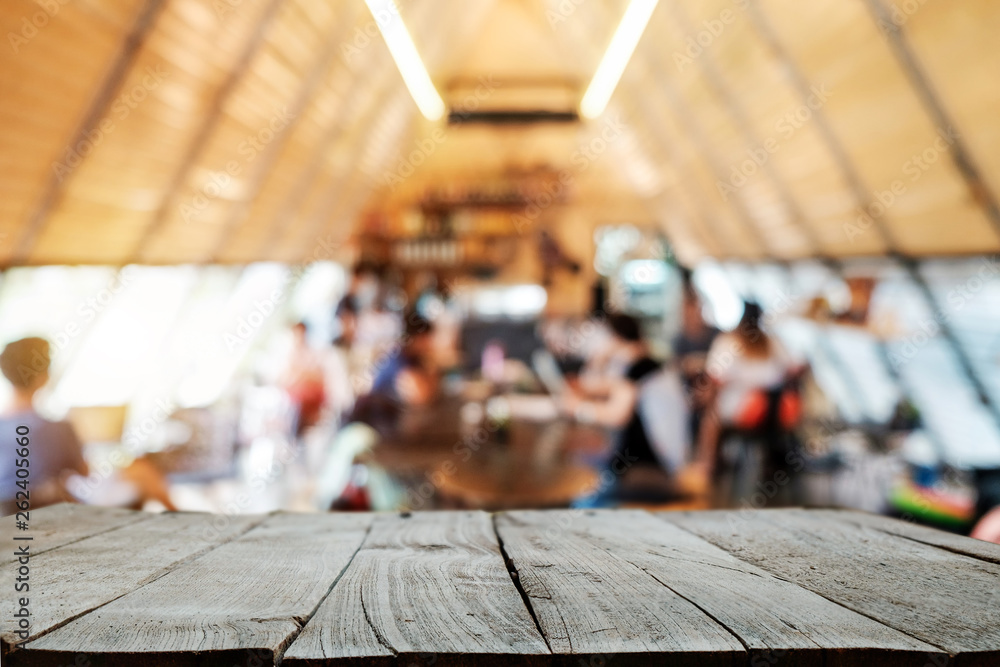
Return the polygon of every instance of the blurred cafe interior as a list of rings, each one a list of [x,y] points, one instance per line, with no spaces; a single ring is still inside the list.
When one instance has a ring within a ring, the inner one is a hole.
[[[6,0],[0,10],[0,361],[3,434],[28,421],[40,443],[38,500],[136,508],[220,512],[636,507],[669,508],[855,507],[1000,542],[1000,50],[1000,3],[977,0]],[[0,462],[3,494],[14,488],[11,461]]]

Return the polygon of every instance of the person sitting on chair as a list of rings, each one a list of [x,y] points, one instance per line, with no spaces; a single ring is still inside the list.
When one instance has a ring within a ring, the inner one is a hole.
[[[416,313],[411,313],[405,318],[403,338],[397,349],[386,357],[374,379],[371,393],[397,402],[403,406],[421,406],[430,403],[436,395],[437,387],[437,380],[432,357],[433,335],[434,331],[432,323]]]
[[[704,460],[712,466],[719,438],[723,429],[750,431],[762,428],[773,414],[779,428],[789,429],[797,423],[801,410],[801,402],[795,392],[785,391],[787,383],[799,374],[804,367],[790,355],[776,338],[765,332],[761,325],[763,311],[757,303],[745,302],[742,319],[734,331],[720,335],[711,346],[706,363],[706,369],[714,388],[714,397],[710,411],[702,421],[698,447]]]
[[[27,438],[30,506],[36,508],[72,499],[65,486],[66,479],[73,474],[88,475],[88,467],[83,457],[81,443],[69,422],[47,420],[35,411],[33,403],[35,395],[49,381],[50,345],[45,339],[33,337],[15,341],[7,345],[0,356],[0,370],[13,387],[13,400],[0,419],[0,441],[9,454],[0,458],[0,501],[5,515],[16,511],[17,482],[25,478],[18,476],[16,450],[24,448],[20,438]]]
[[[600,393],[594,386],[588,387],[590,394],[585,396],[580,390],[570,388],[562,399],[562,409],[580,421],[614,429],[614,450],[608,466],[615,477],[614,489],[603,489],[601,496],[621,495],[623,488],[618,478],[626,475],[632,480],[640,479],[649,480],[667,495],[683,495],[697,490],[689,487],[687,475],[683,480],[678,476],[686,462],[689,445],[687,429],[687,411],[679,376],[673,369],[666,369],[650,356],[642,336],[639,321],[627,315],[617,314],[607,317],[607,325],[611,332],[613,352],[625,365],[624,374],[608,379]]]

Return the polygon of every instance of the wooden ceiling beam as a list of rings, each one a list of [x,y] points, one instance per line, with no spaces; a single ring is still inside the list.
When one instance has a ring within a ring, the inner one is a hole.
[[[248,190],[254,197],[258,194],[272,171],[285,145],[294,132],[309,106],[318,87],[322,85],[333,60],[340,52],[342,39],[353,26],[351,22],[343,21],[337,34],[324,38],[324,45],[300,87],[289,114],[291,119],[276,135],[273,141],[267,144],[257,157],[252,173],[248,175]],[[253,200],[248,198],[230,205],[230,211],[218,234],[216,242],[206,258],[207,263],[217,263],[224,246],[249,211]]]
[[[869,191],[863,182],[859,172],[840,140],[835,133],[824,108],[812,108],[812,119],[822,140],[849,187],[860,209],[864,209],[868,205]],[[763,10],[754,3],[748,3],[747,12],[755,29],[767,47],[772,51],[783,66],[782,70],[804,104],[812,93],[812,85],[784,46]],[[894,253],[898,252],[898,243],[882,216],[872,216],[873,226],[885,247]]]
[[[363,189],[365,198],[371,193],[371,187],[362,188],[367,176],[355,168],[349,178],[342,170],[335,170],[329,179],[331,185],[310,218],[307,227],[309,231],[301,236],[301,242],[295,256],[306,258],[310,256],[309,248],[320,237],[339,211],[350,209],[341,197],[345,192],[353,193],[355,198],[359,198]],[[392,89],[392,78],[387,72],[379,93],[372,96],[364,111],[358,114],[354,122],[345,134],[350,140],[345,149],[350,155],[358,152],[368,132],[377,121],[377,115],[372,112],[382,104]]]
[[[645,60],[655,72],[659,84],[658,89],[668,103],[675,117],[697,147],[710,172],[720,181],[725,181],[725,176],[718,153],[707,137],[703,128],[689,108],[687,102],[674,86],[660,64],[658,57],[655,55]],[[778,256],[767,236],[750,213],[747,203],[743,201],[745,194],[738,190],[731,199],[733,209],[757,247],[758,254]]]
[[[705,208],[704,201],[692,187],[690,194],[698,210],[695,214],[686,199],[677,198],[677,201],[684,201],[682,205],[689,216],[696,217],[703,222],[703,226],[699,224],[699,231],[709,239],[707,245],[713,249],[716,256],[724,256],[737,257],[741,256],[732,244],[732,240],[723,232],[715,215]],[[660,127],[645,100],[636,106],[642,111],[642,125],[655,136],[653,146],[657,149],[655,153],[661,160],[670,164],[675,173],[683,173],[679,166],[679,160],[673,148],[673,144],[662,135]],[[629,90],[635,90],[630,85]]]
[[[336,171],[329,179],[332,185],[315,210],[308,224],[308,232],[302,235],[300,245],[294,256],[305,258],[316,257],[308,249],[320,238],[340,211],[349,213],[364,206],[365,200],[370,197],[375,184],[365,184],[366,176],[358,169],[348,178]],[[350,137],[349,152],[356,153],[379,117],[375,112],[392,93],[395,67],[387,57],[388,49],[379,51],[381,58],[378,62],[381,82],[377,93],[372,95],[364,110],[358,114],[353,124],[343,135]],[[424,9],[419,27],[430,27],[448,34],[461,34],[462,30],[452,30],[447,26],[441,26],[437,16]],[[458,13],[449,16],[455,23],[459,23],[462,15]],[[344,192],[352,193],[348,200],[340,199]],[[410,18],[411,30],[417,27]],[[480,21],[485,16],[485,12],[477,17]],[[397,85],[396,90],[403,94],[401,87]],[[485,7],[493,6],[491,1]]]
[[[1000,240],[1000,206],[996,195],[981,175],[981,171],[968,148],[961,132],[950,131],[958,126],[948,112],[925,72],[904,33],[904,26],[897,26],[881,0],[864,0],[886,40],[922,106],[939,133],[946,133],[953,138],[948,152],[968,188],[973,200],[982,208],[996,235]]]
[[[661,124],[656,122],[655,114],[651,108],[646,92],[653,87],[651,81],[649,86],[642,86],[642,90],[637,91],[627,75],[619,85],[629,92],[629,99],[636,101],[635,105],[642,113],[642,121],[639,125],[653,135],[657,155],[671,165],[675,173],[684,174],[672,142],[663,135]],[[695,203],[696,213],[685,198],[683,203],[687,216],[700,221],[699,228],[700,235],[711,237],[706,245],[712,248],[716,256],[728,255],[735,257],[740,255],[732,244],[730,237],[722,232],[717,218],[713,212],[705,208],[704,200],[699,196],[693,187],[689,192]],[[573,35],[573,48],[578,51],[589,48],[591,57],[600,54],[595,54],[594,40],[590,39],[590,34],[582,35],[579,30],[572,31],[569,25],[564,29]],[[723,246],[726,250],[720,251]]]
[[[125,81],[132,70],[143,45],[154,28],[167,0],[146,0],[125,38],[119,51],[110,65],[83,118],[67,145],[72,146],[81,145],[98,127],[111,110]],[[33,249],[49,221],[51,214],[63,200],[69,183],[80,170],[79,166],[68,174],[60,175],[50,171],[43,193],[37,205],[25,224],[21,236],[7,265],[16,265],[28,263]]]
[[[863,210],[868,204],[868,189],[833,129],[823,108],[813,109],[813,118],[823,140],[850,187],[859,208]],[[891,255],[898,260],[910,279],[918,288],[927,305],[935,314],[947,312],[920,272],[917,260],[903,253],[895,236],[886,221],[887,216],[870,216],[872,227],[880,237]],[[811,83],[785,48],[765,13],[753,3],[748,3],[748,12],[757,30],[785,65],[784,69],[804,102],[811,93]],[[975,365],[964,349],[947,319],[937,317],[943,339],[955,355],[961,370],[977,393],[980,400],[996,423],[1000,426],[1000,407],[994,403]],[[902,385],[906,383],[888,359],[888,350],[883,342],[879,346],[889,374]],[[873,20],[878,21],[880,16],[873,13]],[[878,0],[859,0],[863,2],[872,2]]]
[[[658,84],[651,89],[662,94],[674,116],[685,129],[688,136],[698,148],[701,159],[711,173],[719,180],[725,180],[718,155],[701,126],[690,111],[687,102],[672,84],[670,76],[661,66],[658,51],[654,50],[649,54],[652,44],[647,40],[643,40],[638,47],[637,54],[646,53],[643,61],[655,74],[654,80]],[[742,194],[738,192],[734,198],[732,207],[737,214],[737,218],[757,247],[755,248],[756,254],[776,256],[772,246],[742,200]],[[611,13],[606,0],[601,6],[605,11],[602,20],[609,21]],[[640,99],[649,91],[644,91],[635,98]],[[669,146],[671,142],[665,142],[664,146]]]
[[[732,90],[725,76],[717,65],[711,49],[704,49],[697,61],[697,65],[711,88],[732,120],[743,138],[746,148],[764,146],[764,141],[754,129],[742,104]],[[829,256],[815,230],[807,221],[803,210],[787,183],[775,167],[773,160],[763,160],[761,168],[763,172],[770,181],[789,212],[792,225],[800,230],[810,247],[810,253],[817,258],[828,260]],[[672,14],[680,29],[687,34],[693,34],[697,32],[678,2],[671,2]]]
[[[153,218],[129,255],[131,263],[141,263],[148,258],[151,245],[166,223],[170,211],[174,209],[179,195],[183,187],[189,180],[192,169],[196,168],[199,160],[223,117],[226,104],[249,69],[254,58],[259,51],[285,0],[271,0],[247,40],[233,68],[229,70],[224,81],[215,91],[207,111],[203,116],[198,131],[185,148],[184,154],[168,185],[167,190]]]
[[[325,162],[329,152],[350,129],[345,129],[345,119],[342,113],[336,113],[331,116],[330,121],[298,176],[295,183],[275,211],[267,225],[261,241],[254,254],[262,257],[278,245],[283,234],[287,232],[285,221],[290,218],[322,176]],[[357,17],[356,12],[350,20],[344,22],[345,27],[353,27]],[[370,82],[369,78],[362,79],[358,77],[355,81],[364,85]],[[334,67],[347,65],[338,62]]]

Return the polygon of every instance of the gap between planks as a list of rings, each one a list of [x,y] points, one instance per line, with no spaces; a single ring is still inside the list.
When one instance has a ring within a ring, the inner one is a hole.
[[[496,522],[499,513],[492,513],[490,520],[491,527],[498,544],[499,550],[507,570],[512,582],[519,594],[525,607],[550,653],[552,653],[552,648],[548,637],[542,628],[530,599],[521,582],[515,563],[506,550],[504,541],[498,530]]]
[[[96,536],[108,533],[149,520],[158,515],[151,513],[135,512],[128,510],[109,510],[107,519],[110,525],[102,526],[94,526],[93,532],[81,532],[73,538],[60,542],[56,532],[48,532],[43,535],[48,538],[54,538],[55,544],[34,549],[31,553],[32,558]],[[45,522],[48,518],[48,513],[63,512],[67,515],[56,515],[55,522],[74,520],[72,515],[77,513],[85,506],[72,503],[61,503],[32,511],[46,515],[39,521],[35,520],[36,524]],[[15,562],[18,558],[6,556],[0,562],[0,566]],[[36,525],[32,527],[45,531],[55,531],[51,526],[46,528],[43,524],[40,528]],[[7,541],[8,533],[13,536],[13,531],[4,530],[0,535]],[[102,511],[106,508],[96,508]],[[37,534],[33,537],[42,537]],[[33,545],[38,544],[33,541]]]
[[[330,595],[336,586],[351,567],[355,558],[364,546],[367,541],[375,522],[370,520],[363,537],[345,565],[331,584],[326,592],[319,600],[310,613],[302,619],[295,619],[298,627],[295,631],[291,633],[275,652],[274,657],[274,666],[280,665],[286,651],[302,632],[318,611],[322,605]]]
[[[755,510],[751,519],[779,530],[793,531],[802,528],[790,527],[780,519],[794,520],[827,518],[847,529],[862,532],[868,530],[888,541],[897,540],[923,550],[929,554],[936,553],[959,559],[964,558],[980,562],[988,568],[997,564],[992,549],[993,545],[966,538],[889,518],[846,510],[808,510],[800,508]],[[996,648],[987,649],[983,654],[980,649],[957,646],[955,642],[962,643],[961,637],[930,637],[927,632],[908,628],[906,624],[866,608],[864,602],[841,598],[817,585],[801,582],[764,562],[765,558],[755,559],[755,549],[734,548],[710,538],[698,531],[699,525],[687,522],[700,516],[738,516],[738,511],[717,510],[708,512],[656,512],[658,518],[695,536],[716,545],[742,561],[765,569],[770,575],[806,589],[835,604],[941,651],[947,663],[986,665],[996,665],[988,655],[995,655]],[[731,521],[729,529],[734,537],[737,533]],[[940,664],[931,658],[927,665]],[[739,517],[740,521],[746,522],[745,517]]]
[[[776,572],[768,571],[770,575],[777,579],[803,588],[842,608],[871,620],[891,630],[897,631],[915,640],[929,645],[941,651],[948,660],[954,659],[955,655],[950,653],[947,649],[931,641],[912,634],[904,629],[889,625],[882,620],[862,610],[853,608],[821,592],[803,586],[797,582],[787,578]],[[705,539],[681,524],[673,524],[693,536],[703,540]],[[761,566],[743,558],[727,549],[722,550],[741,560],[755,566]],[[928,667],[933,667],[934,662],[928,662]],[[743,639],[737,638],[743,644]]]
[[[172,563],[168,567],[145,578],[136,586],[94,605],[65,617],[28,638],[24,643],[33,642],[123,597],[141,589],[169,574],[178,568],[195,561],[222,546],[245,535],[272,516],[276,512],[261,515],[258,520],[251,522],[245,527],[222,540],[215,542]],[[149,512],[149,516],[126,522],[115,527],[89,534],[79,539],[49,549],[41,553],[50,553],[85,540],[150,521],[161,515]],[[8,644],[6,640],[1,640],[0,651],[5,657],[16,651],[12,644]],[[169,513],[172,514],[200,514],[196,512]]]

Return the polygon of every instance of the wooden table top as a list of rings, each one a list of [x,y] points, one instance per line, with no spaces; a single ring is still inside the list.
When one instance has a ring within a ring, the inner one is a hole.
[[[780,510],[659,513],[607,510],[323,514],[213,515],[189,513],[155,514],[69,505],[32,511],[29,532],[16,532],[13,517],[3,517],[3,663],[12,667],[34,665],[333,665],[824,665],[1000,665],[1000,546],[871,515],[831,510]],[[26,643],[15,634],[13,580],[18,567],[12,545],[30,544],[30,627]]]

